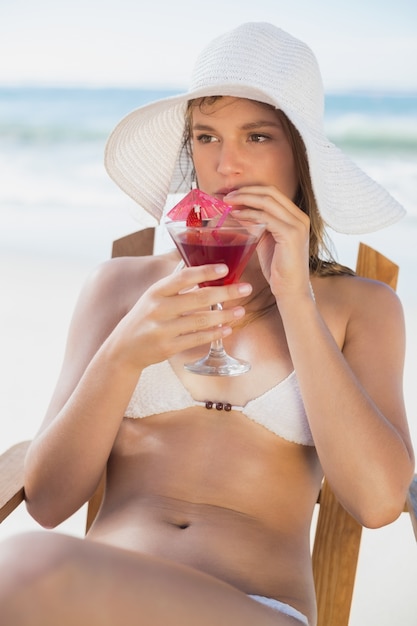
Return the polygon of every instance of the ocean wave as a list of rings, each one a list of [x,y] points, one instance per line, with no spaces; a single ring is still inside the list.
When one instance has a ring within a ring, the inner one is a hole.
[[[76,88],[6,88],[0,86],[0,140],[18,144],[52,144],[74,142],[93,142],[105,140],[119,119],[137,107],[157,99],[173,95],[175,92],[168,90],[124,89],[104,88],[100,89]]]
[[[355,131],[340,133],[329,132],[329,139],[334,143],[347,152],[351,153],[366,152],[390,154],[406,153],[409,154],[413,153],[417,154],[417,134],[401,135],[398,133],[387,132],[383,133],[379,132],[370,132],[364,133],[359,130]]]
[[[68,124],[59,125],[47,124],[43,125],[21,124],[10,124],[0,124],[0,141],[10,144],[23,145],[33,144],[33,145],[69,143],[100,142],[104,142],[110,133],[111,128],[95,128],[91,126],[84,127],[79,125],[75,126]]]
[[[378,152],[382,151],[387,152],[391,151],[412,152],[417,152],[417,115],[407,115],[379,116],[352,114],[343,114],[336,117],[329,117],[325,123],[326,130],[330,139],[339,146],[348,150],[365,150]]]
[[[161,98],[174,95],[175,91],[136,89],[118,89],[4,88],[0,87],[0,142],[9,146],[38,146],[83,143],[104,143],[117,122],[134,108]],[[369,151],[380,152],[399,151],[408,153],[417,151],[417,94],[348,94],[332,94],[326,97],[325,127],[330,140],[348,151]]]

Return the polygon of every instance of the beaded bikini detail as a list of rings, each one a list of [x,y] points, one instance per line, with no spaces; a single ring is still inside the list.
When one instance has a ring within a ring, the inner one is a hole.
[[[314,443],[303,404],[296,376],[294,371],[275,386],[261,395],[249,401],[243,406],[208,400],[203,402],[195,400],[181,382],[168,360],[151,365],[143,370],[125,413],[126,417],[134,419],[189,408],[195,406],[201,406],[207,409],[229,412],[233,410],[242,412],[245,416],[263,426],[278,436],[292,442],[304,445],[314,446]]]

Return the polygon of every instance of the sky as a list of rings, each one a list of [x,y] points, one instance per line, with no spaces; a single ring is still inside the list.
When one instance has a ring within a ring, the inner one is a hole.
[[[120,86],[181,88],[187,85],[195,58],[204,45],[216,36],[246,21],[270,21],[308,43],[317,56],[322,71],[325,88],[329,91],[348,89],[405,90],[417,91],[417,0],[202,0],[33,0],[0,0],[0,85],[45,85]]]

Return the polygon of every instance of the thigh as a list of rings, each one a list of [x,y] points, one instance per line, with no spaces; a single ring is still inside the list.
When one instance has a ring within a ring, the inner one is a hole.
[[[160,559],[123,550],[88,540],[51,533],[38,533],[21,539],[20,551],[26,553],[26,565],[21,559],[10,569],[13,550],[8,551],[8,566],[10,573],[8,594],[0,595],[0,609],[9,626],[57,626],[76,626],[86,623],[92,626],[194,626],[296,626],[300,623],[291,617],[279,613],[254,601],[235,588],[211,576],[185,566]]]

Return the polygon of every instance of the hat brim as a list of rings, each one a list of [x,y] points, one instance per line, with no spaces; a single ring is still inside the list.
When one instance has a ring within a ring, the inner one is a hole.
[[[188,158],[181,152],[187,104],[189,100],[206,96],[219,95],[240,97],[270,104],[284,112],[300,133],[306,148],[312,185],[319,211],[326,225],[339,233],[360,234],[379,230],[396,222],[405,215],[405,210],[384,188],[371,178],[326,137],[323,128],[312,127],[284,102],[277,102],[261,89],[235,84],[226,84],[202,88],[147,104],[133,111],[120,121],[108,139],[105,152],[105,167],[116,184],[160,223],[168,193],[186,193],[190,190],[192,168]]]

